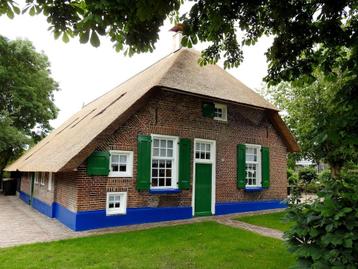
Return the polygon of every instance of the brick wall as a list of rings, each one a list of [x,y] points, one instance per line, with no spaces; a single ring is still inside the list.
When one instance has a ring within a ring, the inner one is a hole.
[[[72,211],[77,211],[77,189],[78,173],[75,171],[71,172],[64,172],[56,173],[55,176],[55,201],[65,207]]]
[[[40,180],[39,182],[34,184],[33,197],[38,199],[50,205],[51,204],[55,201],[55,189],[53,185],[52,186],[51,190],[48,189],[49,173],[47,172],[43,174],[45,174],[45,178],[44,185],[40,184]],[[32,177],[31,173],[25,172],[27,173],[22,173],[20,190],[30,195],[31,189],[31,177]],[[54,177],[53,175],[53,179],[54,181]]]
[[[63,173],[56,182],[57,186],[56,200],[70,209],[77,208],[78,211],[105,209],[106,192],[113,191],[128,191],[128,207],[167,206],[191,206],[191,190],[185,191],[178,194],[163,195],[151,194],[147,192],[138,192],[135,188],[137,153],[137,134],[160,134],[177,136],[190,139],[199,138],[215,140],[217,144],[216,183],[216,202],[227,202],[247,200],[270,199],[286,199],[287,182],[286,175],[286,156],[287,150],[280,136],[270,123],[264,110],[256,109],[243,106],[228,104],[228,122],[217,121],[202,116],[201,103],[204,99],[166,91],[158,91],[148,102],[123,125],[119,126],[114,134],[106,137],[98,146],[97,150],[128,150],[134,152],[133,178],[87,177],[85,164],[81,165],[76,172]],[[271,185],[269,189],[258,193],[246,193],[242,190],[238,190],[236,186],[236,145],[245,143],[259,144],[270,148],[270,159]],[[74,195],[78,196],[74,202]],[[191,166],[191,175],[193,170]]]

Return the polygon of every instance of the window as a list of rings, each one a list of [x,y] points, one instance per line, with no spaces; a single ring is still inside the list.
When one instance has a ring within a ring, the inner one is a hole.
[[[223,121],[227,121],[227,106],[223,104],[221,104],[215,103],[214,114],[214,119],[217,120]]]
[[[40,173],[39,172],[35,172],[34,178],[34,182],[35,184],[39,184],[39,179]]]
[[[44,186],[45,184],[46,173],[45,172],[41,172],[43,173],[40,173],[40,185]]]
[[[211,144],[209,143],[200,142],[196,142],[195,145],[195,157],[196,159],[205,160],[210,160],[211,158]]]
[[[259,145],[246,145],[246,172],[247,186],[250,187],[256,187],[261,186],[261,146]]]
[[[49,174],[48,181],[48,191],[51,191],[52,190],[53,178],[53,174],[54,173],[50,172],[49,172],[48,176]]]
[[[129,151],[110,151],[110,171],[109,176],[112,177],[132,177],[133,171],[133,152]]]
[[[158,136],[152,136],[152,163],[151,184],[151,188],[177,188],[177,152],[178,138],[174,137]]]
[[[127,200],[127,192],[108,192],[107,194],[106,213],[107,215],[120,214],[126,214]]]

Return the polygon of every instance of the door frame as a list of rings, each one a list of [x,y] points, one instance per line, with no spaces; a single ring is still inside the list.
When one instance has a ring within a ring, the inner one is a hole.
[[[216,142],[215,140],[211,140],[198,138],[194,138],[193,155],[193,176],[192,197],[192,216],[195,216],[195,186],[196,182],[195,173],[196,164],[199,163],[203,163],[212,164],[212,181],[211,206],[211,211],[212,215],[215,215],[216,193]],[[211,145],[211,159],[209,160],[196,160],[195,155],[195,147],[197,142],[210,143]]]

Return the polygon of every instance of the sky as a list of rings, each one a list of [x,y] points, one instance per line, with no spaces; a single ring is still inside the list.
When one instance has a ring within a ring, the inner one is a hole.
[[[47,30],[49,26],[44,16],[38,15],[33,17],[26,14],[16,16],[12,21],[5,16],[0,17],[0,34],[10,39],[26,39],[31,40],[37,51],[45,53],[48,57],[51,67],[52,76],[59,84],[61,90],[55,93],[55,104],[60,110],[57,119],[51,121],[51,125],[56,128],[85,104],[103,94],[173,51],[173,33],[169,31],[172,25],[167,20],[162,27],[159,34],[160,38],[156,45],[156,49],[153,53],[141,54],[129,57],[115,51],[109,39],[105,37],[101,38],[101,47],[95,48],[89,44],[80,44],[78,38],[73,39],[67,44],[60,40],[55,40],[52,33]],[[262,79],[267,75],[267,62],[264,54],[271,45],[273,38],[263,36],[255,46],[244,47],[244,61],[238,68],[226,70],[252,89],[259,91],[262,87]],[[193,47],[199,51],[205,48],[205,44],[199,44]],[[187,3],[182,7],[181,12],[188,10],[191,6]],[[222,67],[222,61],[218,64]]]

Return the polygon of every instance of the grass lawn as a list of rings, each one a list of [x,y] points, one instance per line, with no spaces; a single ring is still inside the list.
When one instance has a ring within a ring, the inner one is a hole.
[[[122,233],[101,235],[46,243],[41,243],[10,248],[0,249],[0,268],[121,268],[232,268],[239,268],[243,269],[250,268],[287,268],[294,263],[294,257],[287,252],[286,247],[282,241],[257,235],[250,232],[226,226],[213,222],[199,223],[157,228],[147,230]]]
[[[278,230],[283,231],[283,232],[288,230],[292,224],[292,222],[290,222],[283,220],[285,213],[286,212],[274,212],[276,213],[260,214],[261,215],[244,216],[236,218],[234,219],[241,221],[260,226],[262,226]]]

